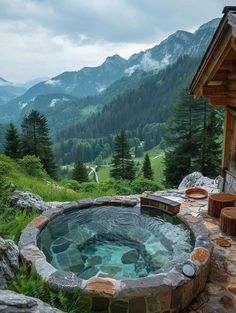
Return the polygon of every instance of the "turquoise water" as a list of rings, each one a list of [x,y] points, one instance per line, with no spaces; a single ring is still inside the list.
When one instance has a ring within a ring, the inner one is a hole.
[[[38,244],[45,254],[47,259],[52,265],[61,270],[67,270],[75,272],[80,278],[87,279],[93,276],[121,278],[137,278],[151,275],[168,270],[177,263],[185,261],[193,247],[190,232],[184,224],[177,218],[161,212],[158,213],[156,209],[141,209],[138,207],[126,207],[100,206],[71,212],[60,216],[50,222],[40,234]]]

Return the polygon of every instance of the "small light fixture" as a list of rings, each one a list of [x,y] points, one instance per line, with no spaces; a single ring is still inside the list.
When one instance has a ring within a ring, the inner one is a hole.
[[[190,263],[192,262],[187,262],[183,265],[182,270],[183,273],[186,277],[190,278],[194,278],[196,274],[196,270],[194,264]]]

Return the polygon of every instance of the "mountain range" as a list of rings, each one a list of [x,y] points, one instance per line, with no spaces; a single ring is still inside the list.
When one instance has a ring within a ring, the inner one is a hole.
[[[108,156],[111,152],[114,135],[119,129],[123,128],[127,130],[129,138],[136,148],[144,143],[144,148],[149,149],[160,143],[166,131],[165,124],[171,113],[174,105],[178,98],[182,89],[187,87],[219,23],[219,19],[215,19],[203,25],[195,32],[178,31],[171,35],[159,44],[150,49],[134,54],[127,60],[117,55],[107,57],[104,63],[97,67],[85,67],[79,71],[65,72],[55,77],[38,82],[22,93],[22,89],[27,86],[18,86],[0,78],[0,123],[5,124],[12,120],[19,126],[24,116],[34,109],[38,110],[47,117],[52,138],[54,143],[56,159],[59,164],[68,164],[74,161],[78,156],[84,161],[93,161],[96,157],[103,158]],[[1,103],[1,97],[9,88],[17,88],[12,90],[20,96],[13,97],[7,102]],[[4,137],[4,128],[0,125],[0,145]]]
[[[45,81],[46,78],[45,77],[39,78],[34,79],[21,84],[19,84],[7,81],[7,80],[1,77],[0,78],[0,106],[5,104],[9,102],[11,100],[22,95],[30,88],[36,84],[40,82]]]
[[[167,66],[175,63],[181,56],[186,55],[193,57],[201,56],[208,45],[219,22],[219,19],[215,19],[203,25],[196,31],[192,33],[180,30],[171,35],[159,44],[150,49],[134,54],[127,60],[117,55],[107,57],[104,63],[97,67],[86,67],[78,71],[66,72],[45,81],[35,84],[25,92],[18,97],[24,87],[8,85],[8,89],[17,96],[4,103],[0,107],[0,122],[5,123],[11,121],[17,121],[21,120],[22,116],[34,108],[46,114],[49,119],[50,125],[50,118],[56,115],[60,115],[66,111],[67,117],[67,124],[69,125],[77,119],[85,119],[91,114],[97,112],[115,96],[125,91],[127,82],[129,87],[137,86],[141,80],[140,75],[147,76],[142,73],[156,73]],[[0,99],[4,93],[0,88]],[[57,128],[66,126],[59,123]],[[13,97],[12,93],[8,98]],[[10,89],[14,87],[14,92]],[[140,74],[136,75],[136,71]]]

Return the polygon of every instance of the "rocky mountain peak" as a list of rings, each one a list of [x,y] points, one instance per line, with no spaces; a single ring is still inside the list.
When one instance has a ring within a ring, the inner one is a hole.
[[[205,23],[198,28],[195,33],[198,33],[196,32],[204,30],[209,29],[215,29],[217,28],[219,24],[221,19],[220,18],[216,18],[212,20],[206,23]]]

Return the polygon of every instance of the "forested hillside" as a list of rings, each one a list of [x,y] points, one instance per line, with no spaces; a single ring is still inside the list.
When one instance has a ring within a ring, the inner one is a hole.
[[[124,128],[127,132],[130,138],[134,139],[136,148],[143,140],[145,145],[144,149],[149,149],[160,143],[162,138],[165,133],[165,124],[178,97],[182,89],[187,87],[188,83],[197,67],[199,59],[183,56],[175,64],[170,66],[154,75],[145,79],[141,85],[137,89],[126,90],[123,94],[119,95],[104,107],[101,112],[94,114],[84,122],[80,122],[59,132],[57,139],[56,154],[57,160],[61,160],[61,163],[69,163],[73,161],[73,156],[78,155],[85,161],[90,161],[101,153],[104,149],[107,151],[111,150],[113,136],[119,129]]]

